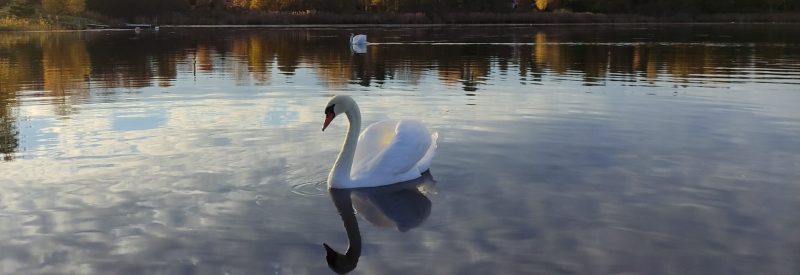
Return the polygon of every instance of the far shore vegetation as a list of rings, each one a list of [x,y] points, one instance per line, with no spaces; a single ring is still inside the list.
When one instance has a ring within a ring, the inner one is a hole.
[[[125,23],[140,23],[156,25],[220,25],[325,24],[492,24],[597,23],[714,22],[765,23],[769,22],[800,23],[800,0],[720,0],[706,1],[684,0],[0,0],[0,30],[45,30],[124,26]]]

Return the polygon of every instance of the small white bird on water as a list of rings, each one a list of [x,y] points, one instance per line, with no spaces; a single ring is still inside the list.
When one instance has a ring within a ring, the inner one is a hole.
[[[350,33],[350,41],[351,45],[364,45],[368,43],[367,38],[367,36],[363,34],[354,35],[353,33]]]

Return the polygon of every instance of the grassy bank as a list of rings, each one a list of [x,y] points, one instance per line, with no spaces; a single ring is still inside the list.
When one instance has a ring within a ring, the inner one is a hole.
[[[48,30],[53,28],[45,19],[41,18],[22,18],[10,16],[5,17],[0,17],[0,31],[29,30]]]
[[[697,22],[710,23],[714,22],[765,23],[771,22],[794,23],[800,23],[800,13],[729,14],[689,15],[679,15],[667,17],[655,17],[639,15],[621,14],[570,13],[572,12],[554,13],[531,12],[527,13],[457,13],[437,14],[415,13],[380,14],[340,14],[313,12],[291,13],[265,12],[244,12],[234,13],[223,11],[194,11],[190,13],[159,15],[159,23],[177,25],[217,25],[221,24],[240,25],[270,25],[293,24],[513,24],[605,23],[655,23],[659,22],[674,23],[686,23]],[[149,23],[148,19],[139,19],[138,21]]]
[[[87,24],[102,24],[100,21],[93,19],[81,17],[61,15],[62,16],[54,16],[46,17],[42,16],[28,17],[0,16],[0,31],[24,31],[47,30],[76,30],[85,29]]]

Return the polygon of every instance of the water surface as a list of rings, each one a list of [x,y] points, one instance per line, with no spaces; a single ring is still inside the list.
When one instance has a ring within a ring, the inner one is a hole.
[[[320,132],[325,104],[333,94],[350,94],[360,102],[364,123],[405,116],[420,119],[440,133],[439,152],[430,171],[436,183],[399,195],[369,197],[359,202],[380,206],[391,198],[400,209],[381,219],[358,218],[364,247],[355,274],[686,274],[798,274],[800,267],[800,104],[800,28],[796,25],[530,26],[404,28],[163,28],[160,32],[0,33],[0,274],[326,274],[324,242],[343,252],[348,244],[343,224],[323,183],[344,137],[347,123],[338,118],[326,132]],[[350,32],[367,34],[371,43],[363,54],[353,53],[346,41]]]

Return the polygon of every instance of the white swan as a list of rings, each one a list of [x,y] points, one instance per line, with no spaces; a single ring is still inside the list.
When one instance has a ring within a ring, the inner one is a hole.
[[[367,36],[362,34],[355,35],[352,33],[350,33],[350,41],[351,45],[364,45],[368,43],[367,40]]]
[[[350,123],[344,144],[328,177],[327,182],[329,188],[353,188],[381,186],[411,180],[420,177],[423,172],[427,171],[435,154],[438,132],[430,133],[426,127],[421,122],[414,120],[388,120],[375,123],[369,126],[359,135],[361,120],[360,108],[350,96],[335,96],[328,103],[325,110],[326,117],[322,128],[323,132],[335,117],[342,113],[346,114]]]
[[[367,51],[367,45],[365,44],[352,44],[351,47],[351,52],[355,54],[365,54]]]

